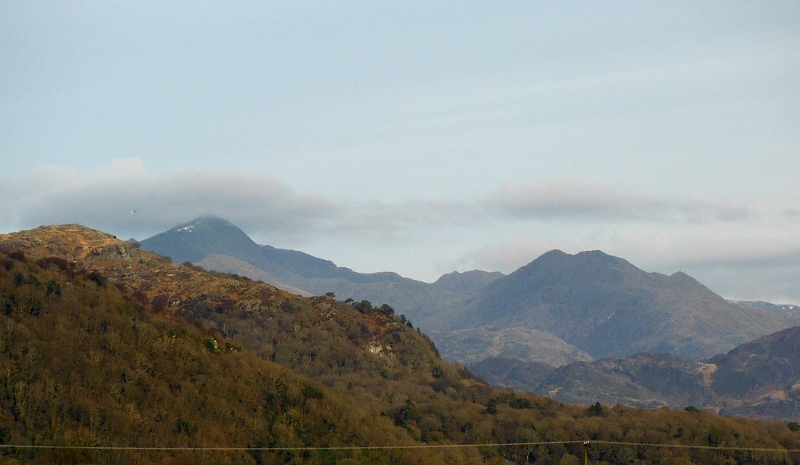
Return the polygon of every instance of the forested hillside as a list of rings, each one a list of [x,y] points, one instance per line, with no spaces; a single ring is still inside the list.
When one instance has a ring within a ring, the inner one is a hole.
[[[800,457],[800,434],[785,424],[721,418],[708,412],[655,410],[602,406],[567,406],[542,397],[492,387],[457,366],[443,362],[428,339],[386,306],[363,301],[349,304],[328,297],[302,298],[257,282],[174,263],[105,234],[72,224],[0,236],[0,441],[0,461],[50,463],[333,463],[423,464],[502,463],[505,459],[533,463],[577,463],[588,440],[588,458],[594,463],[795,463]]]

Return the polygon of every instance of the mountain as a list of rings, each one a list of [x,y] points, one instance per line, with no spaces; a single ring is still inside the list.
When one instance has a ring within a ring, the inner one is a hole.
[[[554,250],[508,276],[481,271],[445,274],[431,285],[389,273],[362,274],[301,252],[258,245],[236,226],[215,216],[204,216],[142,241],[142,248],[172,257],[175,262],[188,261],[210,269],[246,276],[301,295],[322,295],[333,291],[338,298],[389,304],[398,312],[431,333],[445,358],[470,365],[485,357],[512,357],[524,362],[541,362],[556,366],[590,358],[621,357],[640,352],[672,353],[694,359],[704,359],[766,334],[800,323],[800,313],[744,303],[729,303],[682,272],[670,276],[644,272],[624,260],[598,251],[570,255]]]
[[[754,307],[777,312],[800,312],[800,306],[791,304],[775,304],[767,302],[761,301],[731,301],[734,303],[753,306]]]
[[[317,258],[302,252],[258,245],[239,228],[224,219],[210,215],[206,215],[189,222],[174,227],[167,231],[141,241],[141,249],[156,252],[161,255],[170,257],[174,262],[181,263],[186,262],[197,263],[212,255],[222,255],[236,258],[256,267],[278,279],[291,280],[301,277],[306,278],[339,278],[362,282],[400,279],[399,275],[392,273],[360,274],[346,268],[337,267],[333,262]]]
[[[470,294],[479,290],[491,282],[505,276],[499,272],[489,272],[478,270],[464,272],[453,272],[441,276],[432,286],[437,289],[463,295]]]
[[[590,404],[594,402],[609,403],[652,408],[664,407],[681,408],[692,405],[711,409],[715,396],[710,385],[711,380],[709,376],[714,367],[704,363],[687,360],[671,354],[637,354],[624,359],[603,359],[590,362],[578,362],[557,369],[538,384],[533,391],[564,402]]]
[[[526,362],[515,358],[495,357],[488,357],[467,366],[469,370],[486,381],[495,386],[507,387],[524,392],[533,392],[541,383],[557,369],[550,364],[538,362]]]
[[[257,449],[269,445],[347,445],[347,437],[358,436],[366,443],[383,444],[394,428],[377,417],[369,428],[358,425],[364,419],[354,401],[337,394],[324,384],[246,350],[207,327],[169,313],[155,311],[145,299],[113,286],[107,277],[63,259],[11,252],[0,255],[0,301],[2,305],[0,324],[4,330],[0,359],[4,372],[0,379],[0,432],[4,444],[20,444],[24,449],[4,447],[0,454],[0,463],[85,463],[273,463],[280,458],[294,464],[302,458],[291,452],[275,453]],[[233,451],[199,452],[190,449],[209,445],[241,448]],[[290,423],[300,416],[302,425]],[[190,269],[181,276],[193,277]]]
[[[750,305],[739,305],[728,302],[689,276],[680,272],[670,276],[642,271],[626,261],[599,251],[593,251],[570,255],[557,250],[549,252],[511,274],[489,283],[464,307],[447,315],[445,322],[452,331],[489,325],[499,328],[523,327],[551,333],[596,358],[625,356],[640,352],[670,353],[693,359],[703,359],[728,350],[739,344],[799,323],[800,315],[796,312],[777,312],[764,310]]]
[[[493,384],[541,394],[562,402],[578,404],[590,404],[596,402],[652,408],[662,407],[681,408],[690,405],[715,411],[727,415],[777,419],[792,421],[800,416],[800,326],[780,331],[741,345],[724,354],[719,354],[705,361],[693,361],[669,354],[638,354],[622,359],[604,359],[571,363],[556,369],[511,359],[487,359],[469,367],[477,374]]]
[[[593,359],[590,355],[552,334],[523,327],[505,328],[498,328],[490,326],[477,327],[453,331],[441,331],[432,330],[430,334],[441,353],[452,359],[469,366],[487,358],[499,358],[514,359],[524,362],[546,364],[554,368],[577,361],[588,361]]]
[[[429,312],[431,308],[458,299],[461,295],[453,292],[454,288],[468,289],[473,288],[496,277],[498,273],[473,272],[444,278],[441,283],[433,285],[402,277],[393,272],[371,273],[358,273],[348,268],[336,266],[333,262],[315,257],[302,252],[257,244],[240,229],[224,219],[213,216],[202,216],[190,222],[176,226],[141,242],[142,249],[170,257],[175,263],[190,262],[207,268],[236,274],[263,281],[285,290],[303,295],[321,295],[331,292],[343,299],[367,300],[379,303],[391,303],[397,311],[416,321]]]
[[[462,368],[442,361],[426,337],[389,311],[364,304],[352,305],[325,296],[305,298],[248,279],[176,263],[107,234],[77,225],[64,225],[0,235],[0,412],[0,461],[12,463],[214,463],[285,464],[382,463],[415,464],[441,463],[494,464],[527,459],[528,463],[576,463],[584,451],[592,462],[653,463],[658,460],[690,464],[725,462],[738,449],[759,449],[760,453],[736,455],[738,464],[761,463],[775,453],[776,460],[797,459],[792,451],[800,449],[800,435],[785,424],[722,418],[710,413],[595,406],[589,408],[564,405],[543,397],[491,387]]]
[[[260,281],[295,294],[310,297],[312,294],[304,290],[291,285],[242,260],[233,257],[228,255],[218,254],[212,254],[207,256],[195,264],[206,269],[232,274],[244,276],[254,280]]]
[[[358,390],[369,389],[380,373],[406,379],[409,384],[396,387],[416,399],[413,387],[437,365],[445,377],[453,368],[444,366],[423,337],[394,318],[374,311],[366,314],[328,298],[304,299],[259,283],[176,264],[109,235],[71,224],[0,236],[0,327],[4,328],[0,350],[0,434],[4,443],[36,448],[2,448],[1,462],[70,463],[328,463],[350,460],[354,463],[397,461],[419,463],[431,454],[403,454],[380,451],[350,458],[350,452],[316,451],[302,447],[362,444],[375,445],[417,443],[407,430],[391,419],[395,406],[370,403],[332,388],[337,383],[349,383]],[[481,463],[476,454],[466,454],[467,462]],[[220,451],[191,450],[206,446],[219,447]],[[300,449],[270,450],[290,446]]]
[[[737,399],[745,399],[745,402],[730,402],[722,405],[720,411],[727,414],[767,418],[795,418],[800,416],[800,327],[793,327],[742,345],[725,354],[713,357],[707,362],[716,367],[712,380],[712,387],[719,396]]]

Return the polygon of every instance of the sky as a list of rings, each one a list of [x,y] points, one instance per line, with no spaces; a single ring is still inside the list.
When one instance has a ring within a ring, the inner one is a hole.
[[[0,234],[52,224],[77,223],[139,241],[204,214],[218,215],[240,227],[258,243],[307,252],[361,272],[391,271],[430,283],[447,272],[477,269],[510,273],[553,248],[570,253],[597,249],[623,258],[648,272],[686,272],[725,298],[800,304],[800,3],[793,1],[360,2],[50,1],[29,2],[0,0]]]

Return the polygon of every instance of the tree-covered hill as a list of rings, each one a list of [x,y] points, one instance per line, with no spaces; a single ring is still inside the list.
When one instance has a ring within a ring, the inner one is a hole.
[[[462,368],[443,362],[427,339],[385,305],[378,306],[366,301],[346,303],[327,297],[303,298],[254,281],[172,263],[104,233],[73,225],[49,227],[0,236],[0,422],[0,463],[201,463],[440,464],[525,462],[546,464],[577,463],[587,439],[591,463],[795,463],[799,458],[800,434],[784,424],[725,418],[705,412],[650,410],[605,406],[567,406],[539,396],[491,387]]]
[[[0,397],[0,438],[3,444],[35,446],[196,447],[200,446],[237,447],[344,445],[357,438],[367,444],[410,441],[405,433],[379,414],[364,411],[352,398],[339,394],[310,378],[278,364],[263,359],[224,338],[207,326],[155,308],[139,296],[121,291],[100,274],[73,267],[60,260],[25,260],[20,253],[0,258],[1,314]],[[279,463],[304,461],[303,454],[294,452],[266,453],[257,450],[218,453],[183,451],[164,452],[143,450],[35,449],[0,449],[5,458],[46,463],[159,463],[170,458],[175,463],[199,463],[203,457],[213,463]]]

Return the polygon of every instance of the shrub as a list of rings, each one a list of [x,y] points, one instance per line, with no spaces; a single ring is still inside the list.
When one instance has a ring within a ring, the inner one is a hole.
[[[604,410],[602,406],[598,401],[594,405],[590,406],[587,410],[587,415],[591,417],[598,416],[603,416],[604,414]]]

